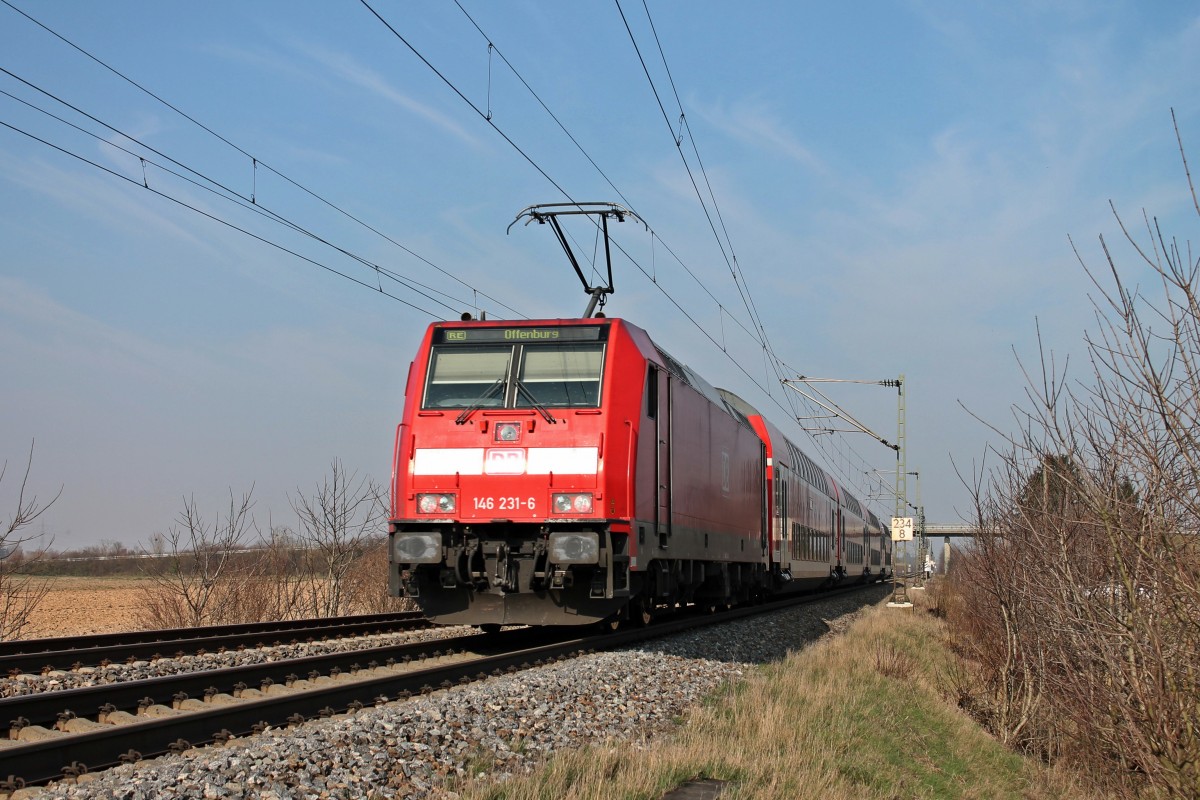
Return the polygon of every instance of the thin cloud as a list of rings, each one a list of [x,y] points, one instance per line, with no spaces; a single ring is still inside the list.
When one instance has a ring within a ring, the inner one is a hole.
[[[125,192],[114,189],[112,183],[115,179],[107,176],[97,177],[61,168],[44,161],[0,157],[0,173],[28,191],[39,193],[80,214],[94,219],[110,228],[140,239],[154,233],[180,240],[185,245],[196,248],[208,248],[207,244],[188,229],[154,211],[146,204],[133,199]]]
[[[782,157],[795,162],[820,176],[828,176],[829,170],[826,164],[818,157],[784,124],[763,107],[741,103],[728,108],[722,106],[700,107],[699,112],[708,123],[735,139],[752,145],[765,147]]]
[[[116,328],[58,302],[46,292],[17,279],[0,276],[0,318],[7,322],[0,330],[0,337],[11,343],[20,338],[19,358],[27,364],[38,364],[42,369],[51,364],[63,365],[74,369],[98,369],[110,377],[156,383],[188,380],[192,370],[183,366],[183,353],[124,330]]]
[[[365,90],[392,104],[412,113],[445,132],[474,148],[479,148],[482,143],[456,122],[435,109],[416,100],[392,86],[383,75],[359,62],[348,54],[331,50],[309,42],[294,39],[283,43],[300,56],[311,60],[321,67],[320,77],[327,79],[332,76]],[[221,44],[207,46],[206,51],[224,59],[291,76],[296,80],[308,82],[313,81],[314,75],[294,58],[261,50],[252,51]]]
[[[317,46],[307,45],[302,48],[304,53],[314,59],[328,70],[350,83],[366,90],[397,106],[417,115],[433,125],[452,135],[474,148],[480,147],[480,141],[447,116],[401,92],[390,84],[380,73],[361,64],[347,54],[335,52]]]

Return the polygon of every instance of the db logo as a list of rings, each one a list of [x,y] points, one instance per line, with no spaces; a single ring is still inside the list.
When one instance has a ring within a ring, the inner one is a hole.
[[[489,474],[521,474],[525,472],[525,452],[521,449],[488,449],[485,454],[484,473]]]

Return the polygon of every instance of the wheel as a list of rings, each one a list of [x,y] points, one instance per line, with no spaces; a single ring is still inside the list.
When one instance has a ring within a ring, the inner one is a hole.
[[[502,625],[495,623],[486,623],[478,626],[479,629],[482,633],[491,635],[500,632]]]
[[[604,634],[613,633],[621,629],[626,625],[624,611],[622,610],[594,624],[597,630]]]
[[[653,620],[654,616],[654,612],[652,604],[641,598],[632,601],[630,608],[630,621],[636,627],[643,627],[649,625]]]

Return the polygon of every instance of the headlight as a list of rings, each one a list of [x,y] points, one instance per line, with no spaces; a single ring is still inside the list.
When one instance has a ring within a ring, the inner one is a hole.
[[[496,442],[511,443],[520,441],[521,435],[520,423],[509,422],[500,422],[495,425],[494,434],[494,438]]]
[[[443,513],[453,513],[456,508],[456,499],[454,494],[418,494],[416,497],[417,508],[419,512],[424,514]]]
[[[439,563],[442,559],[442,541],[440,533],[396,533],[394,537],[394,558],[397,563]]]
[[[559,532],[550,534],[549,541],[550,561],[556,564],[586,564],[599,563],[599,548],[598,535],[594,532]]]
[[[582,514],[590,514],[593,510],[593,495],[589,493],[557,493],[552,496],[552,509],[555,514],[564,515],[571,513]]]

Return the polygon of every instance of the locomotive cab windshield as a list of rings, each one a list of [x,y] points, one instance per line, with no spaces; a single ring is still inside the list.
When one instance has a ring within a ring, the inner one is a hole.
[[[607,326],[573,326],[549,328],[480,328],[439,330],[432,348],[422,407],[428,410],[494,408],[596,408],[600,406]]]

